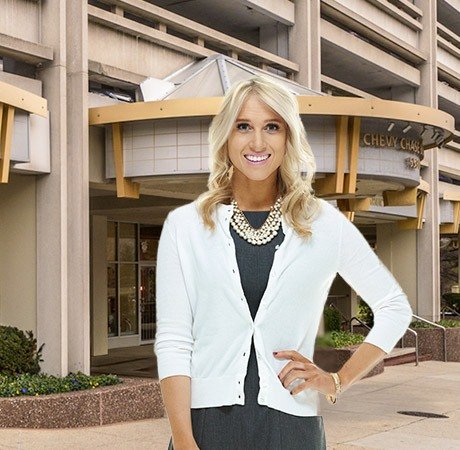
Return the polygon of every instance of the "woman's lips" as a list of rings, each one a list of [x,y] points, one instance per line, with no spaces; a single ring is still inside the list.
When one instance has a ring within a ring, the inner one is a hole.
[[[247,162],[251,165],[257,166],[264,165],[269,159],[271,155],[272,154],[267,154],[269,155],[260,155],[263,156],[267,156],[266,158],[258,161],[247,159],[249,158],[247,157],[251,155],[245,155],[244,156]]]

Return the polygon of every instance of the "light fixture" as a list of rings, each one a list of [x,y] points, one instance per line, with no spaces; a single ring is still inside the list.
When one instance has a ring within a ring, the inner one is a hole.
[[[387,131],[389,132],[394,128],[395,124],[394,122],[390,122],[389,127],[388,125]]]
[[[428,131],[428,129],[424,127],[424,129],[422,133],[421,134],[421,138],[423,139]]]
[[[403,130],[403,133],[407,133],[412,127],[409,123]]]

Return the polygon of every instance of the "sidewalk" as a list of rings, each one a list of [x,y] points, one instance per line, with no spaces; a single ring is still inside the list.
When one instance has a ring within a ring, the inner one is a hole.
[[[444,450],[460,448],[460,364],[452,362],[424,361],[417,367],[413,364],[386,367],[384,373],[358,382],[345,392],[335,405],[328,404],[323,397],[321,414],[324,418],[328,449],[391,449]],[[0,449],[59,449],[86,450],[90,449],[125,450],[166,450],[170,435],[169,421],[164,418],[99,427],[57,430],[0,429]],[[398,414],[400,410],[445,414],[449,418],[429,418]]]

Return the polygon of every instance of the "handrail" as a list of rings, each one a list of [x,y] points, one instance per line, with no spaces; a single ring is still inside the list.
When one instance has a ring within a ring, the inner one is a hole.
[[[414,314],[411,315],[416,318],[416,319],[430,324],[443,330],[444,344],[444,362],[447,362],[447,346],[446,329],[444,326],[440,325],[428,320]]]
[[[416,331],[410,328],[409,328],[406,330],[415,335],[415,346],[416,358],[415,365],[418,366],[419,364],[419,356],[418,339],[418,335]],[[401,348],[405,348],[404,345],[404,334],[401,338]]]
[[[457,311],[450,307],[446,305],[441,308],[441,314],[443,319],[445,319],[445,315],[444,314],[446,309],[451,311],[453,313],[458,316],[460,316],[460,312],[459,314]]]
[[[358,321],[358,322],[369,330],[371,330],[371,326],[370,328],[366,323],[362,321],[358,318],[355,316],[354,316],[349,320],[350,326],[350,332],[353,332],[353,326],[352,322],[354,319]]]

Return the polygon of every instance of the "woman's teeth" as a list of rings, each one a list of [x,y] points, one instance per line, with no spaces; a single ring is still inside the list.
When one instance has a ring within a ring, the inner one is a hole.
[[[262,156],[244,155],[246,159],[247,159],[252,162],[258,162],[266,160],[271,155],[269,154]]]

